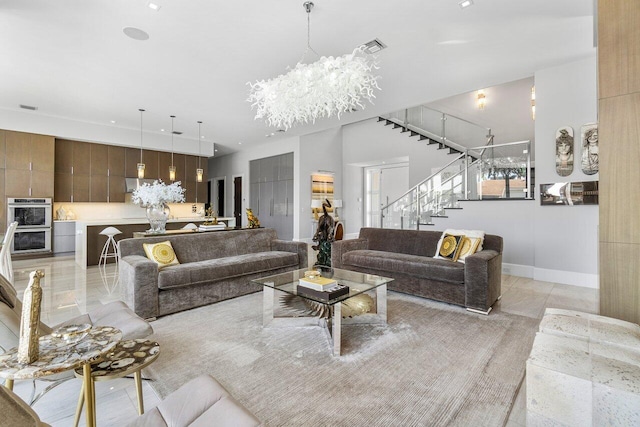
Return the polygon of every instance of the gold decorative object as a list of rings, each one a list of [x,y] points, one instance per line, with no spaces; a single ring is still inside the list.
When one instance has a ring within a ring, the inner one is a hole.
[[[280,298],[282,305],[293,312],[297,316],[313,316],[321,318],[330,318],[332,314],[332,307],[315,301],[288,294],[283,294]],[[341,305],[341,312],[342,318],[352,318],[362,314],[371,313],[375,305],[373,298],[369,295],[363,293],[350,298],[340,303]]]
[[[40,279],[44,277],[44,272],[37,270],[30,273],[30,280],[28,285],[24,292],[22,314],[21,318],[19,343],[18,350],[18,362],[25,364],[30,364],[36,361],[39,355],[39,338],[38,329],[40,320],[42,293],[42,289],[40,285]]]
[[[214,215],[211,207],[210,207],[206,210],[205,219],[205,220],[202,225],[217,225],[218,221],[217,216]]]
[[[247,227],[250,228],[258,228],[260,227],[260,223],[258,219],[253,213],[251,208],[246,208],[246,212],[248,223]]]

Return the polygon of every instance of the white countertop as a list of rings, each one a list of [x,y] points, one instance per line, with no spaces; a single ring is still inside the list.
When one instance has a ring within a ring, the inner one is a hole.
[[[94,226],[107,225],[130,224],[148,224],[148,220],[145,216],[140,218],[122,218],[100,219],[95,219],[83,220],[79,219],[75,220],[77,226]],[[184,222],[202,222],[206,219],[203,217],[179,217],[177,218],[169,219],[167,223]],[[218,221],[226,221],[234,219],[233,217],[218,217]]]

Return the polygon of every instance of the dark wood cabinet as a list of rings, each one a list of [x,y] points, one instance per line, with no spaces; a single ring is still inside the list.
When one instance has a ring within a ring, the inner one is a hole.
[[[52,190],[55,194],[54,201],[61,202],[125,202],[126,178],[137,178],[137,165],[142,157],[142,161],[145,165],[145,179],[162,179],[165,183],[170,184],[169,175],[172,154],[168,152],[160,152],[153,150],[141,150],[136,148],[115,146],[57,139],[55,143],[55,154],[51,153],[49,157],[54,158],[55,180],[37,180],[45,184],[53,185]],[[205,172],[203,182],[196,184],[196,170],[198,166],[198,156],[173,153],[173,163],[176,167],[176,178],[186,190],[185,197],[188,203],[207,202],[207,157],[201,158],[200,164]],[[17,187],[24,184],[24,177],[20,176],[15,179]],[[24,188],[12,188],[11,191],[24,191]],[[46,189],[43,184],[34,188],[42,188]]]
[[[109,177],[105,175],[91,175],[90,180],[90,202],[108,202],[109,186]]]
[[[169,176],[169,168],[171,164],[171,153],[167,152],[159,152],[158,160],[158,178],[164,182],[168,184],[170,183]]]
[[[108,146],[100,144],[90,144],[90,170],[89,174],[93,177],[94,176],[106,176],[109,174],[108,159]]]
[[[109,176],[114,176],[125,177],[125,147],[108,146],[108,162]]]
[[[125,177],[133,178],[137,177],[137,165],[140,161],[140,150],[133,148],[126,148],[125,157]],[[145,172],[145,179],[146,177],[146,169]]]
[[[4,131],[3,145],[4,157],[4,192],[3,196],[10,197],[52,197],[54,189],[53,180],[55,161],[54,138],[49,136],[11,131]]]
[[[143,162],[145,165],[145,179],[158,179],[159,175],[158,173],[159,171],[158,160],[159,162],[158,154],[160,154],[156,151],[150,150],[143,150]]]

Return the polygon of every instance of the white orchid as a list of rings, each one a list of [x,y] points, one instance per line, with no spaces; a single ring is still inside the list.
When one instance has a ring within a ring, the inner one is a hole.
[[[180,185],[180,181],[167,185],[161,180],[155,180],[153,184],[145,183],[134,191],[132,195],[132,202],[144,207],[148,206],[159,205],[166,203],[177,203],[185,201],[184,192],[186,191]]]

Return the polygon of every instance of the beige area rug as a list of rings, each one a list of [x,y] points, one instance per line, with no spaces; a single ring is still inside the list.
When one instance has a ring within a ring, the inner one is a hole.
[[[161,356],[145,372],[155,380],[151,386],[163,397],[200,373],[210,373],[237,399],[268,426],[504,426],[524,374],[526,359],[530,351],[538,320],[499,312],[486,316],[470,313],[461,308],[389,291],[387,325],[359,325],[343,326],[343,357],[331,357],[325,333],[319,328],[262,328],[262,292],[161,318],[153,323],[155,338],[161,345]]]

